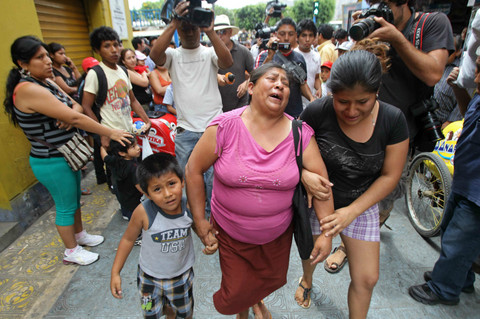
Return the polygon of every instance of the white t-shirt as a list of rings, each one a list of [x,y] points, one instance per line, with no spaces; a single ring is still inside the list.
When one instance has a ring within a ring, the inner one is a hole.
[[[315,81],[315,76],[321,72],[320,67],[321,66],[319,53],[311,49],[308,53],[301,51],[298,46],[294,51],[302,54],[305,60],[307,68],[307,84],[311,90],[311,94],[315,96],[316,90],[314,87]],[[302,96],[303,107],[305,108],[310,102],[309,100]]]
[[[122,129],[132,133],[131,103],[129,95],[130,90],[132,90],[132,86],[127,74],[118,65],[116,70],[110,68],[100,61],[100,65],[104,71],[107,79],[107,86],[108,90],[105,102],[100,109],[101,124],[113,129]],[[99,87],[98,78],[94,70],[90,70],[86,77],[84,91],[97,95]]]
[[[175,106],[177,113],[177,125],[187,130],[195,132],[203,132],[211,120],[218,115],[222,113],[222,102],[217,82],[218,64],[218,58],[213,48],[200,45],[197,49],[185,49],[181,47],[176,49],[167,48],[166,53],[166,61],[164,65],[170,72],[172,83],[175,88],[173,91]]]

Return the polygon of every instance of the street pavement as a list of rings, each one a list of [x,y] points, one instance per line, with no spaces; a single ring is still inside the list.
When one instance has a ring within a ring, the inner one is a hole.
[[[0,319],[25,318],[46,318],[50,319],[69,318],[143,318],[136,286],[136,275],[139,247],[134,247],[122,272],[124,299],[118,300],[112,297],[109,289],[110,271],[118,243],[127,225],[117,210],[119,206],[115,198],[108,190],[106,185],[95,185],[94,172],[90,172],[81,184],[93,190],[93,195],[84,196],[83,216],[84,226],[88,232],[105,236],[106,240],[102,245],[88,249],[100,253],[100,260],[89,266],[63,265],[62,256],[64,249],[54,225],[54,208],[48,211],[14,242],[0,254]],[[387,223],[392,229],[381,228],[380,277],[373,293],[368,318],[480,318],[480,283],[475,283],[476,294],[462,294],[460,304],[456,306],[427,306],[410,299],[407,290],[410,285],[422,283],[424,271],[431,270],[438,256],[440,242],[438,237],[426,240],[417,234],[407,219],[404,202],[402,198],[396,202],[394,210]],[[303,309],[297,306],[293,296],[302,272],[300,260],[293,244],[287,284],[264,300],[274,318],[348,318],[347,295],[349,280],[349,271],[347,266],[338,274],[328,274],[320,263],[315,273],[311,309]],[[218,260],[218,253],[212,256],[206,256],[201,253],[201,243],[194,234],[196,250],[195,277],[194,286],[195,306],[194,319],[235,317],[217,314],[213,306],[212,295],[219,288],[221,275]],[[333,244],[340,243],[337,236]]]

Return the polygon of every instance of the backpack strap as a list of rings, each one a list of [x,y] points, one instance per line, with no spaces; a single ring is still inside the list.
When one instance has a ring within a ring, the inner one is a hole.
[[[104,71],[100,65],[95,66],[90,69],[92,70],[96,73],[98,81],[98,90],[96,96],[95,103],[98,108],[100,108],[105,102],[107,95],[108,88],[107,85],[107,79]]]

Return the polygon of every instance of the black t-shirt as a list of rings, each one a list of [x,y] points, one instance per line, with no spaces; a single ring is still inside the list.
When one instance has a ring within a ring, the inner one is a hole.
[[[410,133],[410,137],[414,137],[417,133],[419,129],[409,108],[433,94],[433,87],[429,87],[416,77],[408,68],[392,47],[389,52],[391,60],[391,68],[382,78],[382,84],[379,93],[379,99],[400,108],[406,117]],[[453,52],[454,48],[453,39],[453,35],[451,25],[446,15],[439,12],[433,12],[426,18],[423,29],[423,35],[421,38],[421,50],[427,53],[434,50],[443,49]],[[420,12],[413,23],[413,26],[405,38],[412,42],[417,23],[421,16]]]
[[[297,118],[303,110],[302,95],[300,87],[300,84],[297,83],[291,78],[289,88],[290,86],[290,95],[288,103],[285,109],[285,112],[295,118]],[[301,66],[306,73],[307,71],[306,63],[303,56],[299,53],[295,52],[292,50],[288,56],[285,58],[290,61],[295,62]],[[273,61],[278,63],[283,64],[282,60],[275,54],[273,58]]]
[[[142,195],[135,186],[137,184],[136,173],[137,164],[136,160],[126,160],[117,156],[107,155],[104,159],[104,161],[112,171],[112,182],[115,187],[116,185],[117,192],[117,196],[122,208],[129,210],[131,213],[139,205]]]
[[[345,135],[338,124],[331,97],[324,97],[309,104],[301,115],[301,119],[310,125],[315,130],[315,137],[328,172],[330,181],[334,184],[332,189],[335,209],[347,206],[365,192],[380,175],[384,160],[387,145],[395,144],[408,139],[407,125],[404,116],[400,110],[381,101],[373,134],[367,142],[363,143],[355,142]]]

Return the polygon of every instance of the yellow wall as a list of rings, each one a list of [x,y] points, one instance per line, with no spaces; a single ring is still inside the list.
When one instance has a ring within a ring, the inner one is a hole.
[[[3,106],[0,111],[0,143],[1,147],[0,156],[0,209],[11,209],[10,200],[31,186],[36,180],[29,166],[28,159],[30,145],[21,130],[12,125],[3,111]],[[0,4],[0,29],[2,33],[2,39],[0,49],[0,71],[0,99],[3,104],[7,74],[13,66],[10,55],[10,46],[17,37],[24,35],[34,35],[42,38],[41,31],[36,12],[34,0],[19,0],[11,1],[2,0]],[[90,31],[97,27],[104,25],[111,26],[111,20],[109,4],[108,0],[84,0],[87,16],[90,26]],[[129,37],[133,37],[128,6],[128,0],[124,0]],[[131,47],[130,41],[123,41],[124,46]]]
[[[30,145],[21,130],[13,127],[1,108],[0,115],[0,143],[1,147],[0,156],[0,208],[10,209],[10,200],[35,182],[35,178],[29,166],[28,157]],[[0,51],[0,71],[0,99],[3,104],[5,89],[6,79],[10,70],[14,65],[11,61],[10,50],[10,46],[17,37],[30,34],[41,37],[41,33],[33,0],[17,0],[13,1],[2,1],[0,13],[0,29],[2,33],[2,45]]]

